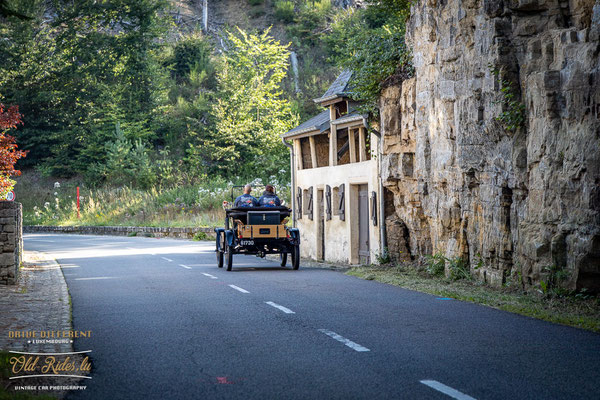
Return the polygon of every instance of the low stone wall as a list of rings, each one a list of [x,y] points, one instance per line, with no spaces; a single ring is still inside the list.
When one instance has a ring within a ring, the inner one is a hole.
[[[21,203],[5,201],[0,201],[0,284],[15,284],[18,278],[22,256],[23,243],[22,236],[22,207]]]
[[[215,239],[214,228],[186,228],[164,227],[147,227],[103,226],[67,226],[63,227],[57,226],[42,226],[36,225],[34,226],[25,226],[23,229],[25,233],[67,233],[82,234],[105,235],[128,236],[135,232],[138,236],[161,237],[192,239],[198,233],[203,233],[206,235],[201,239]]]

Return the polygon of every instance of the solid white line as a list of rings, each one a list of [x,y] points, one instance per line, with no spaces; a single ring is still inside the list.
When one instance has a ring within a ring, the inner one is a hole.
[[[228,285],[232,288],[240,292],[245,293],[250,293],[250,292],[244,289],[234,285]]]
[[[211,278],[212,279],[218,279],[217,277],[207,273],[201,273],[204,275]]]
[[[285,313],[290,314],[295,314],[295,312],[285,307],[270,301],[266,302],[265,303],[282,311]]]
[[[180,266],[187,269],[193,269],[191,267],[181,264],[178,265]]]
[[[434,380],[422,380],[419,382],[453,398],[459,400],[477,400],[472,397],[439,382]]]
[[[320,332],[325,333],[325,334],[342,343],[356,351],[361,352],[367,352],[371,350],[369,349],[349,340],[341,336],[336,333],[326,329],[319,329]]]
[[[88,278],[76,278],[73,280],[101,280],[110,279],[114,279],[114,277],[90,277]]]
[[[92,352],[92,350],[88,350],[86,351],[73,352],[53,353],[39,353],[29,352],[13,351],[9,351],[9,353],[19,354],[32,355],[66,355],[79,354],[88,353]]]
[[[174,261],[170,259],[165,257],[160,257],[163,259],[169,262],[170,262]]]
[[[77,378],[92,379],[91,377],[76,375],[67,375],[51,374],[47,374],[45,375],[42,374],[38,375],[29,375],[13,377],[9,377],[9,379],[18,379],[36,377],[68,377]]]

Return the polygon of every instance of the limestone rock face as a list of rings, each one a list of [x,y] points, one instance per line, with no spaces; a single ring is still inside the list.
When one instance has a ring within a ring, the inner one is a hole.
[[[494,285],[501,285],[509,276],[518,277],[526,286],[549,280],[550,267],[568,272],[563,285],[570,288],[600,288],[600,0],[419,0],[413,5],[406,38],[413,49],[415,77],[404,81],[401,86],[386,88],[381,99],[381,122],[383,135],[382,178],[387,192],[389,244],[391,250],[405,248],[412,257],[440,252],[451,258],[462,257],[469,260],[473,272]],[[511,130],[498,117],[505,113],[511,121],[519,115],[518,104],[524,105],[524,121]],[[515,103],[510,107],[504,100],[507,93],[513,93]]]

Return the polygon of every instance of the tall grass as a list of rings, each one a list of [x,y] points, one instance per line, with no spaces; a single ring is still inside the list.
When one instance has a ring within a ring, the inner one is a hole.
[[[80,185],[80,218],[77,217],[76,196],[77,181],[60,180],[54,181],[27,174],[20,178],[16,188],[17,200],[23,204],[24,218],[24,225],[45,225],[68,226],[89,225],[106,226],[207,227],[219,226],[223,225],[224,213],[221,202],[231,200],[231,188],[235,183],[216,179],[199,186],[182,186],[166,188],[155,187],[148,190],[141,190],[129,187],[112,187],[90,188]],[[274,177],[270,182],[278,187],[278,195],[289,203],[289,186],[280,186]],[[235,189],[233,196],[241,194],[240,189]],[[257,198],[260,194],[257,190],[253,193]],[[261,180],[255,180],[254,185],[260,184]]]

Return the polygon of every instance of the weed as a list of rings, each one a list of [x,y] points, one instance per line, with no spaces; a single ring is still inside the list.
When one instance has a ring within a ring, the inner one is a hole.
[[[427,255],[426,258],[427,261],[425,270],[429,275],[434,276],[439,276],[443,275],[445,270],[445,266],[447,259],[442,253],[438,253],[433,255]]]
[[[133,237],[137,236],[138,232],[130,232],[126,235],[129,237]]]
[[[389,253],[386,247],[383,251],[376,255],[376,263],[379,265],[385,265],[391,263],[391,258]]]
[[[472,278],[470,271],[469,266],[466,260],[462,258],[458,257],[457,258],[447,259],[448,263],[449,277],[453,280],[460,280],[462,279],[471,280]]]
[[[526,116],[525,111],[525,105],[521,102],[518,99],[517,91],[513,88],[513,83],[500,77],[502,71],[497,69],[490,65],[490,70],[499,80],[500,84],[501,100],[495,102],[503,105],[503,110],[500,115],[496,117],[497,121],[501,122],[505,129],[510,132],[514,132],[523,127],[525,123]]]
[[[193,240],[197,241],[201,241],[208,240],[209,238],[206,232],[200,231],[199,231],[195,233],[193,237]]]
[[[154,235],[152,233],[146,232],[142,234],[144,235],[142,236],[147,237],[154,237]]]

